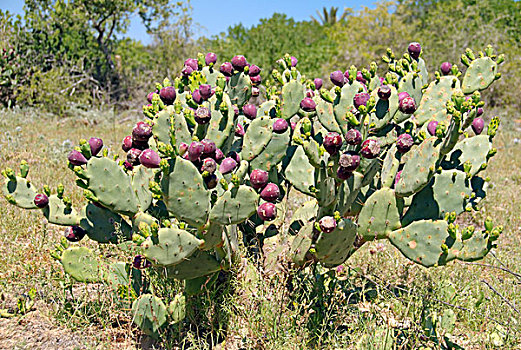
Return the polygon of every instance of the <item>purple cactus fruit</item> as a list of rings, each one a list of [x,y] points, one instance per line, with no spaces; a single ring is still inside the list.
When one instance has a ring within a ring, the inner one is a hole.
[[[250,77],[251,83],[255,86],[253,87],[260,85],[262,81],[262,77],[259,75],[254,76]]]
[[[316,104],[314,100],[308,97],[305,97],[300,103],[300,107],[306,112],[312,112],[316,110]]]
[[[314,81],[315,88],[316,90],[320,90],[322,88],[323,84],[323,80],[320,78],[315,78]]]
[[[215,173],[215,172],[217,168],[217,164],[215,160],[211,158],[207,158],[202,161],[202,164],[200,168],[201,172],[205,172],[205,171],[211,174]]]
[[[413,42],[409,44],[408,48],[408,52],[409,54],[412,58],[417,60],[420,56],[420,54],[422,50],[421,45],[417,42]]]
[[[231,63],[229,62],[223,62],[220,67],[220,71],[223,75],[227,76],[231,76],[233,73],[233,67]]]
[[[247,65],[247,61],[245,57],[241,55],[237,55],[232,58],[231,63],[234,69],[238,71],[243,71],[244,69]]]
[[[178,151],[181,156],[185,154],[187,151],[189,147],[189,145],[185,143],[180,143],[178,150]]]
[[[240,111],[239,112],[239,108],[235,105],[233,105],[234,115],[236,117],[238,116]]]
[[[69,241],[72,242],[77,242],[81,240],[85,236],[87,232],[82,228],[78,226],[71,226],[67,227],[64,233],[65,238]]]
[[[39,208],[44,208],[48,206],[49,200],[48,196],[44,194],[37,194],[34,199],[34,204]]]
[[[407,114],[413,114],[416,110],[417,109],[415,101],[412,97],[405,97],[399,104],[399,109],[402,113]]]
[[[210,122],[211,118],[211,114],[210,109],[207,108],[202,106],[200,106],[196,109],[195,113],[194,118],[195,116],[195,121],[199,124],[206,124]]]
[[[133,170],[133,166],[130,162],[126,161],[124,161],[123,165],[125,169],[131,171]]]
[[[290,121],[290,125],[292,130],[295,130],[297,123],[294,121]]]
[[[311,89],[307,89],[306,92],[305,96],[308,98],[312,98],[316,95],[315,94],[314,90]]]
[[[149,168],[159,168],[159,165],[161,160],[160,156],[153,150],[151,149],[147,149],[143,151],[142,151],[139,157],[139,161],[144,167]]]
[[[190,145],[188,149],[187,156],[188,154],[188,160],[194,162],[198,160],[200,158],[204,151],[204,146],[201,142],[193,141]]]
[[[189,58],[185,60],[184,65],[192,68],[194,71],[199,69],[198,64],[198,63],[197,59],[193,58]]]
[[[248,74],[251,77],[258,76],[260,74],[261,70],[257,65],[252,65],[249,67]]]
[[[362,141],[362,135],[360,131],[356,129],[352,129],[348,130],[345,136],[346,143],[350,145],[359,145]]]
[[[473,130],[476,135],[480,135],[482,132],[484,128],[484,120],[481,118],[479,117],[474,119],[471,125],[472,130]]]
[[[285,119],[279,118],[280,119],[276,119],[273,124],[273,132],[278,133],[285,133],[289,126],[287,121]]]
[[[443,62],[440,67],[440,70],[443,75],[449,75],[451,73],[452,65],[450,62]]]
[[[215,174],[211,174],[211,175],[204,177],[204,181],[208,190],[213,189],[218,186],[219,181],[216,175]]]
[[[395,186],[396,186],[396,185],[399,181],[401,177],[402,171],[403,170],[401,170],[397,172],[395,179],[395,184],[394,182]]]
[[[351,176],[352,178],[353,173],[345,168],[339,166],[337,170],[337,178],[341,180],[348,180]]]
[[[101,150],[103,146],[103,142],[101,138],[91,137],[88,141],[91,151],[92,156],[96,156]]]
[[[181,72],[184,77],[187,77],[192,74],[193,70],[194,71],[192,67],[188,66],[184,66],[182,70],[181,71]]]
[[[390,97],[392,92],[391,87],[390,87],[387,85],[383,85],[381,86],[380,86],[377,93],[379,98],[383,100],[388,100]]]
[[[252,89],[252,96],[255,97],[259,96],[260,94],[260,90],[257,86],[253,86]]]
[[[234,151],[230,151],[229,153],[228,151],[227,157],[231,157],[233,159],[238,163],[240,163],[241,160],[240,155],[240,154]]]
[[[147,96],[147,100],[150,104],[151,102],[152,104],[153,96],[155,92],[150,92]]]
[[[268,181],[268,172],[260,169],[256,169],[251,172],[250,177],[250,182],[252,187],[256,189],[260,189],[267,185]]]
[[[298,59],[296,57],[292,56],[291,55],[290,61],[291,59],[291,67],[296,67],[298,63]]]
[[[227,174],[231,172],[236,168],[238,164],[233,158],[229,157],[223,159],[219,167],[219,172],[224,175],[225,174]]]
[[[261,220],[266,221],[271,221],[275,219],[277,215],[277,210],[275,204],[274,204],[270,202],[265,202],[258,207],[257,212],[258,215]]]
[[[402,102],[403,99],[407,97],[410,97],[409,93],[405,92],[400,92],[398,95],[399,103]]]
[[[205,59],[205,63],[206,65],[215,64],[217,61],[217,55],[214,53],[210,52],[206,54]]]
[[[149,148],[149,146],[148,141],[141,141],[133,140],[132,144],[132,148],[135,148],[140,150],[144,150],[148,148]]]
[[[339,159],[339,166],[343,168],[348,171],[353,171],[357,169],[360,164],[361,159],[359,154],[353,151],[347,151],[342,154]]]
[[[414,143],[412,136],[406,133],[404,133],[399,136],[396,142],[396,146],[398,151],[401,153],[405,153],[409,151],[412,147]]]
[[[334,155],[339,151],[342,146],[343,142],[341,135],[335,132],[330,132],[325,135],[323,142],[323,145],[326,150],[329,154]]]
[[[245,132],[244,128],[242,124],[238,123],[235,129],[235,135],[239,137],[243,137],[245,133]]]
[[[330,74],[330,79],[333,84],[340,87],[344,86],[345,80],[343,73],[340,71],[335,71]]]
[[[160,91],[159,95],[164,104],[168,105],[172,105],[175,101],[176,97],[176,92],[175,87],[171,86],[166,86],[168,87],[163,87]]]
[[[270,202],[274,202],[279,198],[280,194],[280,190],[278,185],[274,183],[268,183],[260,193],[260,197],[264,200]]]
[[[246,104],[243,108],[243,114],[248,118],[251,120],[255,119],[257,114],[257,110],[255,105],[251,104]]]
[[[322,232],[326,233],[330,233],[334,231],[337,225],[337,223],[334,217],[332,216],[323,216],[319,221],[319,226]]]
[[[368,139],[362,143],[362,147],[360,153],[362,156],[368,159],[373,159],[377,157],[379,155],[380,151],[380,146],[378,141],[374,139]]]
[[[438,122],[434,120],[430,122],[429,122],[427,127],[427,131],[428,131],[430,135],[434,136],[436,135],[436,131],[438,124]]]
[[[132,131],[132,140],[135,142],[147,142],[150,138],[152,135],[152,126],[145,122],[140,121],[136,124]]]
[[[204,139],[200,142],[204,145],[203,157],[209,157],[216,154],[215,153],[217,148],[215,142],[209,139]]]
[[[214,158],[216,161],[216,162],[220,163],[225,157],[224,158],[224,154],[221,149],[217,148],[215,152]]]
[[[141,255],[136,255],[133,261],[133,266],[134,268],[139,270],[151,267],[152,266],[151,262]]]
[[[127,160],[130,164],[134,165],[138,165],[139,163],[139,156],[141,155],[142,151],[142,150],[135,148],[131,148],[127,153]]]
[[[197,104],[201,104],[203,102],[203,98],[202,97],[199,89],[195,89],[192,93],[192,97],[193,101],[197,103]]]
[[[480,117],[482,114],[483,116],[484,110],[482,107],[478,107],[477,110],[477,117]]]
[[[204,100],[208,100],[212,95],[212,89],[211,85],[207,84],[201,84],[198,89],[201,97]]]
[[[357,81],[365,85],[366,83],[367,85],[367,81],[363,76],[361,71],[357,71],[356,77],[356,81]]]
[[[88,161],[82,153],[76,150],[72,150],[69,154],[68,156],[68,160],[72,165],[79,166],[86,164]]]
[[[366,106],[368,101],[370,98],[370,94],[363,92],[362,93],[358,93],[354,95],[353,102],[354,106],[357,110],[361,105]]]

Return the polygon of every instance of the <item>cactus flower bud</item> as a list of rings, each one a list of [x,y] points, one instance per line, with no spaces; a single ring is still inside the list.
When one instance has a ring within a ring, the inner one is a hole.
[[[368,139],[362,143],[362,147],[360,153],[362,156],[368,159],[373,159],[377,157],[379,155],[380,151],[380,146],[378,141],[374,139]]]
[[[359,154],[353,151],[347,151],[342,154],[339,159],[339,165],[346,170],[351,172],[357,169],[360,164],[361,159]]]
[[[342,146],[343,142],[341,135],[335,132],[330,132],[325,135],[323,142],[323,145],[326,150],[329,154],[334,155],[339,151]]]
[[[322,88],[323,84],[323,80],[320,78],[315,78],[314,81],[315,88],[316,90],[320,90]]]
[[[241,55],[237,55],[232,58],[231,63],[234,69],[238,71],[243,71],[244,69],[247,65],[247,61],[245,57]]]
[[[359,145],[362,141],[362,135],[360,131],[356,129],[351,129],[349,130],[348,130],[345,136],[346,142],[347,144],[352,145]]]
[[[65,238],[69,241],[72,242],[77,242],[81,240],[85,236],[87,232],[82,228],[78,226],[69,226],[71,227],[67,227],[64,233]]]
[[[251,172],[250,177],[250,182],[252,187],[256,189],[260,189],[267,185],[268,181],[268,172],[260,169],[256,169]]]
[[[411,135],[404,133],[399,136],[396,142],[396,146],[398,151],[401,153],[405,153],[409,151],[413,145],[414,141]]]
[[[419,58],[422,50],[421,45],[417,42],[412,42],[414,43],[410,43],[408,47],[408,52],[411,57],[416,60]]]
[[[450,62],[443,62],[440,67],[440,70],[443,75],[449,75],[451,73],[452,65]]]
[[[314,100],[308,97],[306,97],[300,102],[300,106],[304,111],[308,112],[312,112],[316,110],[316,104]]]
[[[147,149],[143,151],[142,151],[140,155],[139,156],[139,161],[144,167],[149,168],[159,168],[159,163],[160,165],[161,160],[160,156],[153,150],[151,149]]]
[[[205,64],[208,65],[212,65],[216,63],[217,61],[217,55],[214,53],[210,52],[206,54],[205,59]]]
[[[473,130],[476,135],[480,135],[482,132],[484,128],[485,124],[483,119],[479,117],[474,119],[471,125],[472,130]]]
[[[380,86],[377,93],[379,98],[383,100],[388,100],[390,97],[392,92],[391,88],[387,85],[384,85]]]
[[[326,233],[330,233],[334,231],[337,225],[337,223],[334,217],[332,216],[323,216],[319,221],[319,226],[322,232]]]
[[[275,204],[269,202],[265,202],[258,207],[257,212],[258,215],[261,220],[266,221],[271,221],[275,219],[277,214],[277,210]]]
[[[342,87],[345,83],[345,78],[342,72],[340,71],[335,71],[330,74],[330,79],[333,84],[337,86]]]
[[[251,104],[246,104],[243,108],[243,112],[245,116],[251,120],[255,119],[257,114],[257,110],[255,105]]]
[[[77,166],[81,166],[82,165],[87,164],[88,161],[82,153],[76,150],[73,150],[69,153],[68,158],[69,162],[73,165]]]
[[[160,91],[159,95],[164,104],[168,105],[172,105],[175,101],[176,97],[176,92],[175,87],[171,86],[166,86],[168,87],[163,87]]]
[[[34,204],[39,208],[44,208],[48,206],[49,200],[48,196],[44,194],[37,194],[34,199]]]
[[[273,124],[273,132],[278,133],[284,133],[288,128],[288,123],[285,119],[279,118],[280,119],[276,119]]]
[[[274,202],[279,198],[280,194],[280,190],[278,186],[274,183],[268,183],[260,193],[260,197],[264,200],[270,202]]]
[[[88,141],[90,148],[92,156],[96,156],[101,150],[103,146],[103,142],[102,139],[94,137],[91,137]]]

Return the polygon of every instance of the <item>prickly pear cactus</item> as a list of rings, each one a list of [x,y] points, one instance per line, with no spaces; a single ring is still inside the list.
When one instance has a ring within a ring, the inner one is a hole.
[[[389,49],[383,59],[388,69],[386,73],[374,62],[360,70],[354,66],[331,73],[329,87],[321,79],[307,80],[297,69],[297,59],[287,55],[280,60],[281,70],[274,70],[265,85],[265,94],[260,94],[261,70],[239,55],[217,67],[214,53],[187,60],[180,76],[157,83],[143,108],[144,118],[121,143],[125,156],[110,154],[98,137],[82,141],[68,156],[69,167],[77,176],[76,184],[84,190],[85,206],[75,209],[61,185],[54,191],[45,185],[42,189],[28,181],[28,163],[22,162],[19,176],[11,169],[4,169],[3,193],[10,203],[25,209],[40,209],[50,223],[67,226],[65,239],[76,243],[86,236],[101,244],[114,244],[124,250],[137,252],[131,272],[125,278],[126,264],[109,265],[88,248],[61,243],[53,254],[72,278],[80,282],[129,281],[151,269],[166,278],[186,280],[187,296],[210,286],[217,273],[228,270],[237,258],[239,241],[250,242],[253,234],[268,237],[278,233],[288,236],[292,242],[289,259],[297,265],[320,263],[329,268],[343,263],[368,240],[388,239],[405,257],[426,267],[443,265],[455,259],[469,261],[483,258],[494,246],[502,228],[487,221],[483,232],[456,224],[457,214],[475,209],[486,194],[487,181],[480,174],[496,151],[492,143],[500,122],[493,117],[485,130],[480,92],[499,78],[498,68],[503,59],[489,47],[476,56],[469,48],[461,58],[467,69],[462,75],[456,66],[445,63],[430,84],[420,45],[414,42],[400,59]],[[134,289],[133,320],[149,334],[156,334],[165,324],[180,322],[185,308],[184,295],[165,301],[147,291],[139,296],[139,289]],[[289,220],[284,220],[291,188],[309,197]]]

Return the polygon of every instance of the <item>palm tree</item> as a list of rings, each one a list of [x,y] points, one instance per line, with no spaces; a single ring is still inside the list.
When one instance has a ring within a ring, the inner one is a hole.
[[[339,9],[338,7],[332,7],[328,10],[325,6],[324,8],[323,6],[322,13],[318,10],[317,11],[318,19],[313,16],[310,16],[313,21],[318,24],[323,26],[327,26],[334,25],[335,23],[344,21],[352,12],[350,8],[344,8],[343,12],[340,18],[337,18],[337,13]]]

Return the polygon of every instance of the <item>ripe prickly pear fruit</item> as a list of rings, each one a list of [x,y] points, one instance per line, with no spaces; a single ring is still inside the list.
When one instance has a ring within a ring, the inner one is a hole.
[[[217,177],[215,174],[211,174],[211,175],[204,177],[204,181],[206,185],[207,189],[213,189],[217,186],[218,182],[219,182]]]
[[[337,178],[341,180],[346,180],[350,178],[353,174],[352,172],[343,167],[339,166],[337,170]]]
[[[210,109],[202,106],[199,106],[196,110],[194,115],[195,121],[199,124],[206,124],[210,122],[211,118],[211,113]]]
[[[268,172],[260,169],[255,169],[251,172],[250,177],[250,182],[252,187],[256,189],[260,189],[267,185],[268,181]]]
[[[308,112],[312,112],[316,110],[316,104],[314,100],[310,98],[306,97],[300,102],[300,106],[304,111]]]
[[[204,146],[201,142],[193,141],[190,145],[188,149],[187,156],[190,161],[194,162],[198,160],[200,158],[204,151]]]
[[[247,65],[247,61],[245,57],[242,55],[237,55],[232,58],[231,63],[234,69],[242,72]]]
[[[200,167],[201,173],[206,172],[207,172],[210,174],[216,173],[215,172],[217,168],[217,164],[215,160],[211,158],[207,158],[202,161],[201,169]]]
[[[339,159],[339,166],[340,166],[348,171],[352,172],[353,171],[360,165],[360,160],[361,160],[360,156],[357,152],[351,151],[347,151],[342,154]]]
[[[435,136],[436,134],[436,129],[438,125],[438,122],[434,120],[430,122],[429,121],[427,128],[427,130],[431,136]]]
[[[256,118],[257,112],[256,106],[252,104],[246,104],[243,108],[243,112],[246,117],[252,120]]]
[[[365,85],[367,84],[367,82],[365,78],[363,76],[361,71],[357,71],[356,77],[356,81],[357,81]]]
[[[203,102],[203,98],[202,97],[199,89],[195,89],[192,93],[192,99],[195,103],[200,104]]]
[[[419,58],[422,50],[421,45],[417,42],[413,42],[409,44],[408,48],[408,52],[411,57],[416,60]]]
[[[239,137],[243,137],[245,135],[245,131],[243,125],[239,123],[238,123],[235,129],[235,135]]]
[[[388,100],[390,98],[391,94],[391,88],[387,85],[384,85],[380,86],[377,93],[380,99],[384,100]]]
[[[217,55],[214,53],[210,52],[206,54],[205,59],[205,63],[206,65],[215,64],[217,61]]]
[[[443,62],[440,67],[440,70],[443,75],[449,75],[451,73],[452,65],[450,62]]]
[[[233,73],[233,67],[231,63],[229,62],[223,62],[220,67],[220,71],[223,75],[227,76],[231,76]]]
[[[315,88],[316,90],[320,90],[322,88],[323,84],[323,80],[320,78],[315,78],[314,81]]]
[[[257,65],[252,65],[249,67],[248,74],[251,77],[258,76],[260,74],[261,70]]]
[[[333,84],[337,86],[341,87],[345,84],[344,80],[346,79],[341,71],[335,71],[330,74],[330,79]]]
[[[276,119],[273,124],[273,131],[276,133],[283,133],[287,130],[289,126],[287,121],[285,119],[279,118],[280,119]]]
[[[191,75],[194,70],[192,67],[188,66],[184,66],[181,72],[184,77],[189,77],[187,76]]]
[[[278,186],[274,183],[268,183],[260,193],[260,197],[264,200],[270,202],[274,202],[279,198],[280,194],[280,190]]]
[[[251,77],[250,78],[251,83],[254,85],[252,89],[252,94],[252,95],[257,96],[260,94],[260,89],[257,88],[257,86],[261,84],[262,80],[262,78],[260,75],[256,75]],[[254,91],[253,90],[255,90],[256,95],[254,95]],[[256,89],[253,89],[254,88]]]
[[[151,267],[152,266],[151,262],[141,255],[136,255],[133,261],[133,266],[135,269],[139,269],[139,270]]]
[[[257,86],[253,86],[252,89],[252,96],[255,97],[259,96],[260,94],[260,90]],[[256,85],[253,82],[252,80],[252,84]],[[258,76],[257,77],[253,77],[253,78],[257,78]]]
[[[201,84],[198,89],[200,94],[201,98],[206,101],[207,100],[212,96],[212,89],[211,85],[207,84]]]
[[[130,164],[134,165],[138,165],[139,163],[139,157],[143,151],[136,148],[133,148],[129,150],[127,154],[127,160]]]
[[[228,157],[223,159],[219,167],[219,172],[224,175],[225,174],[227,174],[233,171],[237,166],[238,164],[233,158],[229,157]]]
[[[484,109],[482,107],[478,107],[477,110],[477,117],[479,117],[484,113]]]
[[[71,227],[67,227],[64,233],[65,238],[69,241],[72,242],[77,242],[81,240],[85,236],[87,232],[82,228],[78,226],[69,226]]]
[[[159,95],[164,104],[168,105],[172,105],[175,101],[176,97],[176,94],[175,87],[171,86],[168,86],[161,89]]]
[[[76,150],[73,150],[69,153],[68,158],[69,161],[72,165],[79,166],[86,164],[88,161],[82,153]]]
[[[353,102],[354,106],[357,110],[361,105],[366,106],[368,101],[370,98],[370,94],[363,92],[362,93],[358,93],[354,95]]]
[[[147,96],[147,101],[150,103],[152,103],[153,96],[155,92],[150,92]]]
[[[150,138],[152,135],[152,126],[145,122],[141,121],[136,124],[132,131],[132,140],[135,142],[147,142]]]
[[[154,150],[150,149],[144,149],[146,150],[142,151],[139,157],[139,161],[144,167],[149,168],[159,168],[159,166],[161,159],[160,157]]]
[[[484,128],[484,121],[483,119],[478,117],[474,119],[471,125],[472,130],[473,130],[476,135],[480,135],[482,132]]]
[[[411,135],[404,133],[399,136],[396,142],[396,146],[398,151],[401,153],[405,153],[409,151],[413,145],[414,141]]]
[[[380,151],[380,146],[378,141],[374,139],[368,139],[362,143],[362,147],[360,153],[362,156],[368,159],[373,159],[377,157],[379,155]]]
[[[362,135],[360,131],[356,129],[351,129],[349,130],[348,130],[345,136],[346,142],[347,144],[352,145],[359,145],[362,141]]]
[[[238,163],[240,163],[241,159],[240,154],[234,151],[230,151],[229,153],[228,151],[227,157],[231,157],[233,159]]]
[[[215,152],[215,154],[213,158],[219,163],[225,158],[224,155],[224,154],[221,149],[217,148]]]
[[[203,157],[210,157],[214,156],[217,148],[215,142],[209,139],[204,139],[200,142],[204,145]]]
[[[270,202],[265,202],[258,207],[257,212],[258,215],[261,220],[266,221],[271,221],[275,219],[277,214],[277,210],[275,204],[274,204]]]
[[[396,175],[394,185],[395,183],[395,187],[396,185],[400,179],[401,178],[402,170],[398,171]]]
[[[405,97],[399,104],[399,109],[402,113],[409,114],[413,114],[416,110],[417,107],[416,106],[415,100],[411,97]]]
[[[336,229],[337,223],[334,217],[332,216],[323,216],[319,221],[319,226],[322,232],[326,233],[330,233]]]
[[[316,95],[315,94],[314,90],[310,89],[307,89],[306,91],[306,95],[304,95],[308,98],[312,98]]]
[[[44,208],[48,206],[49,200],[48,196],[44,194],[37,194],[34,199],[34,204],[39,208]]]
[[[407,97],[410,97],[409,93],[408,93],[404,91],[405,92],[400,92],[398,95],[399,102],[400,104],[402,100]]]
[[[323,145],[326,150],[329,154],[334,155],[339,151],[342,146],[343,142],[341,135],[335,132],[328,132],[324,138],[323,143]]]
[[[99,153],[103,146],[103,142],[102,139],[94,137],[91,137],[88,141],[90,148],[92,156],[96,156]]]
[[[127,136],[123,139],[122,143],[122,147],[123,151],[128,152],[132,147],[132,136]]]
[[[133,165],[129,162],[127,161],[128,160],[124,161],[123,165],[126,170],[132,171],[133,169]]]
[[[292,56],[291,55],[290,61],[291,59],[291,67],[296,67],[298,63],[298,59],[296,57]]]
[[[194,71],[199,69],[198,64],[198,63],[197,59],[193,58],[189,58],[185,60],[184,65],[192,68]]]

